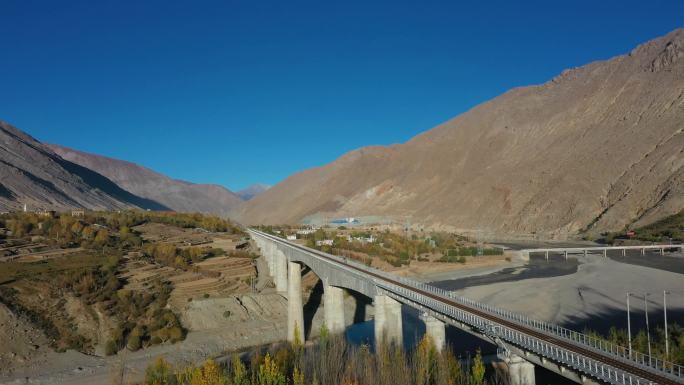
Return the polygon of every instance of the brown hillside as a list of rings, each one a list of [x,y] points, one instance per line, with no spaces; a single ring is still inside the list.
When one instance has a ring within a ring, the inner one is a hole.
[[[49,148],[24,132],[0,120],[0,211],[16,210],[21,209],[25,203],[30,210],[45,209],[55,209],[60,210],[77,207],[102,210],[132,208],[137,207],[158,210],[167,210],[165,206],[149,199],[142,198],[122,189],[104,176],[60,157]]]
[[[632,223],[643,225],[679,211],[684,205],[684,31],[680,29],[641,45],[628,54],[566,71],[545,84],[514,89],[400,145],[364,148],[348,153],[330,164],[294,175],[243,205],[237,217],[247,223],[293,223],[312,216],[382,216],[402,222],[408,219],[414,224],[499,237],[538,234],[556,237],[573,236],[586,227],[592,232],[620,229]]]
[[[209,184],[196,184],[173,179],[149,169],[130,162],[83,152],[57,145],[48,145],[52,150],[63,158],[87,168],[91,169],[109,178],[123,188],[135,194],[158,202],[176,211],[209,213],[226,216],[229,211],[242,202],[241,198],[231,191],[221,186]]]

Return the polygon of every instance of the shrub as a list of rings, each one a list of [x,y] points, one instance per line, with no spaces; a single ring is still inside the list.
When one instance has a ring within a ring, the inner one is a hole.
[[[105,354],[108,356],[115,355],[118,351],[118,345],[116,341],[112,339],[111,339],[106,343],[105,348]]]
[[[172,342],[177,342],[182,340],[185,336],[185,334],[182,328],[178,326],[176,326],[169,328],[168,331],[170,339],[168,339]]]
[[[128,339],[127,344],[127,348],[132,351],[136,351],[140,349],[142,347],[141,340],[140,336],[133,334],[131,334]]]
[[[175,384],[176,377],[173,372],[170,365],[162,358],[160,357],[151,365],[147,367],[145,374],[145,384],[153,384],[166,385]]]

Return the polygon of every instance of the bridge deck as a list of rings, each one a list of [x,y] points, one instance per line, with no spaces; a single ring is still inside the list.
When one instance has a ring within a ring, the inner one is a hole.
[[[678,244],[669,244],[667,245],[637,245],[615,246],[602,246],[580,247],[571,247],[545,248],[523,249],[519,251],[531,253],[534,252],[556,252],[560,253],[569,252],[567,253],[576,252],[581,253],[585,251],[589,252],[594,251],[626,250],[662,250],[683,249],[684,245]]]
[[[559,336],[554,336],[496,315],[473,306],[469,306],[461,302],[437,294],[406,283],[398,277],[394,279],[388,274],[371,268],[358,266],[341,258],[287,241],[269,234],[258,232],[262,236],[266,237],[274,241],[316,256],[334,264],[340,265],[371,277],[405,289],[438,302],[476,315],[482,318],[496,323],[575,353],[613,367],[655,383],[666,385],[682,384],[680,372],[671,377],[654,371],[651,367],[647,368],[630,359],[620,359],[621,357],[609,355],[588,345],[584,346],[573,340],[568,340]],[[633,248],[657,248],[668,247],[668,245],[658,245],[654,246],[637,246]],[[579,250],[602,250],[607,248],[573,248]],[[556,250],[570,250],[569,249],[535,249],[535,251]],[[683,245],[669,245],[669,247],[681,248]],[[669,364],[673,371],[676,365]],[[633,246],[615,247],[619,249]]]

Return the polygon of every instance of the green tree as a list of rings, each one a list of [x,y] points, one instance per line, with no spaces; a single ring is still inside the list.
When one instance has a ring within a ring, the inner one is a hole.
[[[484,385],[485,369],[484,364],[482,360],[481,351],[478,349],[475,357],[472,364],[471,371],[471,385]]]
[[[232,385],[249,385],[250,382],[249,375],[245,366],[237,354],[234,354],[232,358],[232,363],[231,367],[232,373]]]
[[[256,385],[285,385],[286,381],[285,377],[279,370],[277,365],[271,358],[270,354],[267,353],[264,359],[264,361],[259,367],[257,375],[257,381]]]
[[[103,229],[101,229],[97,231],[97,232],[94,239],[95,244],[99,246],[103,246],[107,244],[109,240],[109,235],[107,231]]]

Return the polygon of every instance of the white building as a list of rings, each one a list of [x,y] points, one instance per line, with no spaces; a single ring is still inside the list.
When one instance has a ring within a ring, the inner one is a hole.
[[[321,246],[325,245],[328,246],[332,246],[333,244],[333,240],[331,239],[326,239],[324,240],[320,240],[316,241],[316,246]]]
[[[355,237],[354,240],[364,243],[373,243],[377,240],[376,236],[375,238],[372,234],[368,236],[370,237]]]
[[[287,235],[287,240],[296,240],[297,238],[297,236],[295,235]]]

